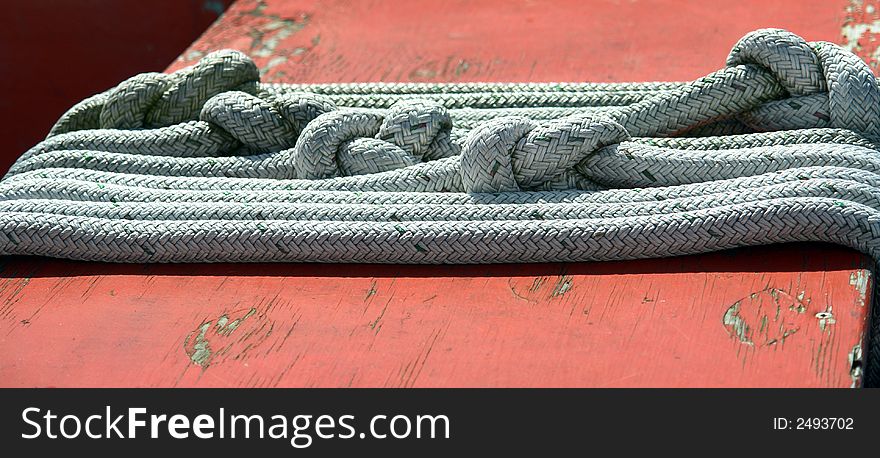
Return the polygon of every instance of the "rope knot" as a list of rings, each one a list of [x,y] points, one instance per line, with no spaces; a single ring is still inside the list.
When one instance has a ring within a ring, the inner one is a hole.
[[[734,45],[726,61],[728,67],[747,64],[757,65],[770,71],[791,95],[806,95],[826,91],[826,84],[818,57],[811,46],[803,38],[787,30],[766,28],[756,30],[745,35]]]
[[[821,127],[845,128],[873,135],[880,135],[880,88],[869,66],[861,59],[849,51],[829,42],[808,42],[791,32],[780,29],[759,29],[744,36],[733,48],[727,59],[727,66],[751,64],[765,68],[772,73],[792,97],[809,96],[828,92],[828,115],[818,113],[817,117],[828,120]],[[759,120],[746,114],[739,119],[757,130],[763,130]],[[780,104],[773,109],[794,112],[801,108],[800,103]],[[775,113],[775,117],[786,118],[785,114]]]
[[[218,125],[240,142],[257,152],[276,152],[293,146],[304,127],[311,121],[320,115],[337,109],[334,103],[324,96],[311,93],[291,93],[275,97],[269,96],[264,99],[241,91],[227,91],[214,96],[205,103],[199,115],[200,119]]]
[[[628,140],[630,136],[624,127],[615,121],[601,116],[586,114],[578,114],[539,125],[526,118],[514,117],[501,118],[483,123],[471,132],[465,140],[461,155],[461,166],[462,180],[466,192],[510,192],[550,187],[575,187],[572,181],[577,179],[572,173],[575,166],[602,147]]]
[[[377,136],[381,139],[395,144],[419,161],[439,159],[457,154],[451,144],[449,135],[452,127],[452,122],[446,108],[438,103],[419,100],[413,100],[396,104],[390,108],[384,119]]]
[[[446,108],[436,102],[416,100],[406,100],[397,103],[385,112],[377,110],[338,110],[320,115],[305,126],[294,148],[294,166],[298,178],[311,179],[320,179],[346,175],[360,175],[388,171],[412,165],[421,162],[458,154],[458,148],[450,139],[452,123]]]
[[[213,96],[231,90],[242,90],[255,93],[259,79],[259,70],[251,59],[242,52],[231,50],[223,50],[210,53],[193,66],[185,68],[171,74],[153,73],[140,74],[128,79],[111,90],[100,114],[100,128],[129,129],[161,127],[196,119],[205,103]]]

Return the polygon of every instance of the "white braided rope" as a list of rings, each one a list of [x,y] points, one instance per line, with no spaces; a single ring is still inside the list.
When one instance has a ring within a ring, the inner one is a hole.
[[[734,46],[725,68],[689,83],[260,84],[258,70],[250,59],[235,51],[214,52],[194,66],[172,74],[140,74],[71,108],[55,125],[47,139],[23,154],[0,183],[0,252],[120,262],[274,261],[448,263],[576,261],[667,256],[766,243],[817,240],[850,246],[877,257],[880,240],[880,159],[875,146],[880,133],[880,88],[866,64],[850,53],[829,43],[808,43],[790,32],[766,29],[751,33]]]

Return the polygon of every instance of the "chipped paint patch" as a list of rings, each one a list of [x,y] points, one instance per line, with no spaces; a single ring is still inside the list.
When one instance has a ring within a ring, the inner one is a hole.
[[[220,335],[224,335],[227,336],[237,329],[242,322],[251,316],[256,313],[256,309],[252,308],[241,318],[236,319],[230,322],[227,315],[222,315],[218,320],[216,332]]]
[[[856,388],[861,386],[862,377],[863,373],[862,369],[863,365],[863,354],[861,344],[857,343],[851,350],[848,355],[848,358],[850,366],[850,373],[852,381],[851,388]]]
[[[880,62],[880,0],[851,0],[846,9],[846,14],[841,30],[841,45],[856,54],[867,62],[873,69],[877,69]]]
[[[871,272],[866,269],[860,269],[850,274],[849,284],[854,287],[854,288],[858,294],[859,304],[864,307],[868,300],[867,295],[868,285],[870,284],[871,276]]]
[[[241,326],[244,322],[257,313],[256,308],[251,308],[238,318],[230,320],[229,314],[222,314],[215,320],[204,321],[184,339],[184,350],[190,359],[192,363],[205,369],[212,364],[214,358],[220,352],[224,352],[229,349],[229,344],[217,351],[211,345],[212,339],[220,339],[221,343],[226,341],[222,338],[227,338]]]
[[[731,335],[737,337],[741,343],[749,345],[754,345],[749,336],[750,334],[750,329],[747,323],[739,314],[741,305],[741,301],[737,301],[727,309],[722,319],[722,323]]]
[[[377,284],[376,280],[372,280],[370,286],[370,288],[367,292],[364,298],[364,302],[366,302],[367,301],[377,293],[377,287],[376,289]]]
[[[271,59],[262,67],[260,71],[262,75],[266,73],[274,67],[275,67],[288,61],[287,57],[283,56],[278,56]]]
[[[770,288],[752,293],[726,308],[721,320],[723,326],[729,335],[742,344],[758,348],[780,346],[784,344],[786,340],[797,333],[806,322],[807,318],[805,313],[808,308],[807,304],[801,302],[804,295],[800,294],[796,297],[782,290],[774,288]],[[828,320],[833,319],[829,313]],[[831,323],[826,321],[826,325]]]
[[[572,288],[573,284],[573,278],[569,275],[561,275],[558,279],[550,295],[551,298],[563,296],[565,294]]]
[[[212,50],[230,47],[243,51],[255,60],[264,82],[283,79],[285,66],[293,59],[300,60],[321,42],[321,36],[316,33],[311,36],[299,33],[311,23],[313,13],[305,11],[288,14],[273,14],[265,0],[251,2],[241,2],[234,5],[225,13],[224,20],[208,30],[204,36],[190,49],[183,53],[172,68],[189,64],[200,59]],[[229,42],[229,34],[239,37],[231,47]]]
[[[211,354],[210,346],[206,338],[207,331],[210,329],[212,323],[209,321],[200,325],[198,329],[198,333],[192,345],[191,350],[187,351],[190,358],[194,364],[204,367],[207,367]],[[190,335],[185,340],[184,345],[186,349],[189,345]]]

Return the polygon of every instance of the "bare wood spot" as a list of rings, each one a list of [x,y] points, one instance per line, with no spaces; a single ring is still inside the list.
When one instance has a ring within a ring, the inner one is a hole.
[[[204,369],[230,359],[241,359],[252,349],[261,343],[271,334],[274,323],[267,319],[266,314],[258,314],[256,308],[251,308],[225,313],[213,320],[205,320],[186,336],[183,347],[186,355],[190,358],[192,363]]]
[[[742,344],[757,348],[762,348],[774,346],[781,346],[794,335],[806,324],[805,317],[807,305],[797,298],[780,289],[774,288],[768,288],[753,293],[735,302],[726,308],[721,321],[725,329],[731,337],[736,339]]]

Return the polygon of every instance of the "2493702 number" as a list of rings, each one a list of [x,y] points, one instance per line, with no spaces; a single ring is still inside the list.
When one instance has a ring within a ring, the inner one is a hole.
[[[795,422],[796,424],[796,429],[816,429],[823,430],[832,429],[849,430],[853,429],[853,418],[817,417],[813,418],[797,418]]]
[[[799,417],[792,419],[781,417],[773,418],[773,429],[780,430],[854,430],[854,422],[853,418],[843,417]]]

